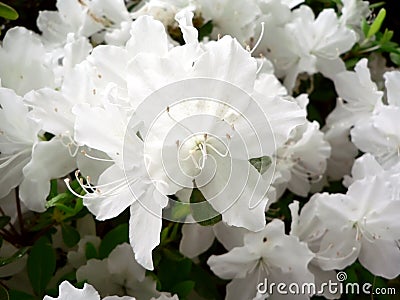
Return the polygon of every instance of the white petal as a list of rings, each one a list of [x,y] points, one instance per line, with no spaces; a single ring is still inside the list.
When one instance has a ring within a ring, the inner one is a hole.
[[[145,270],[142,266],[138,264],[134,258],[134,254],[132,248],[129,244],[125,243],[117,246],[110,254],[108,258],[108,268],[111,274],[119,274],[121,273],[128,277],[132,277],[137,279],[139,281],[143,281],[145,277]]]
[[[385,80],[385,84],[387,91],[388,103],[395,106],[400,107],[400,90],[399,86],[400,82],[400,72],[398,71],[393,71],[389,72],[386,72],[384,75]]]
[[[129,233],[130,243],[134,251],[137,262],[147,269],[153,271],[152,251],[160,242],[160,235],[162,224],[162,207],[165,206],[165,196],[159,194],[159,192],[153,187],[149,187],[146,193],[139,200],[132,204],[130,211],[131,215],[129,223],[130,227]]]
[[[103,188],[99,188],[100,191],[97,198],[84,198],[84,205],[88,208],[90,212],[94,214],[98,220],[106,220],[118,216],[136,200],[134,195],[133,195],[124,173],[118,166],[114,165],[104,171],[99,178],[99,185],[104,184],[108,184],[113,182],[117,182],[115,186],[120,186],[112,192],[110,192],[114,185]]]
[[[129,58],[133,58],[139,53],[150,53],[162,56],[166,55],[168,48],[167,34],[163,25],[160,21],[154,20],[153,17],[147,16],[140,16],[136,21],[132,23],[131,32],[130,30],[131,37],[128,41],[126,46],[128,53]]]
[[[222,214],[222,220],[231,226],[243,227],[253,231],[261,230],[265,225],[265,208],[268,200],[266,196],[268,188],[268,183],[262,178],[260,174],[248,161],[231,159],[228,156],[223,158],[216,155],[216,172],[214,176],[206,185],[202,186],[201,182],[210,178],[210,174],[203,172],[196,180],[200,190],[216,211]],[[206,167],[213,162],[211,159],[206,159]]]
[[[100,300],[100,296],[99,294],[94,287],[89,284],[85,283],[83,289],[78,289],[76,288],[67,281],[64,281],[60,284],[59,289],[59,297],[55,298],[49,296],[45,296],[42,300]]]
[[[393,279],[397,277],[400,273],[400,252],[399,247],[397,242],[393,240],[377,240],[373,242],[363,239],[362,242],[362,248],[360,252],[359,259],[361,264],[368,270],[373,274],[377,276],[381,276],[388,279]]]
[[[182,229],[182,237],[179,248],[179,251],[186,256],[190,258],[193,258],[199,255],[209,249],[214,241],[215,237],[212,226],[203,226],[196,223],[191,224],[183,224]]]
[[[225,254],[217,256],[213,255],[209,258],[207,262],[213,272],[221,278],[225,279],[240,278],[245,278],[249,272],[256,266],[260,257],[255,254],[250,252],[246,247],[237,247],[239,248],[234,248],[229,252]]]

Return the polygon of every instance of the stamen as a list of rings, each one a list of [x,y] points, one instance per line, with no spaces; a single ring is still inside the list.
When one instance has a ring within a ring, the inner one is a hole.
[[[250,54],[253,54],[257,48],[260,44],[264,35],[265,29],[265,23],[263,22],[261,22],[261,32],[259,38],[253,48],[250,52]]]
[[[81,152],[84,156],[97,161],[110,162],[114,162],[114,160],[110,159],[100,158],[89,155],[85,150],[81,150]]]
[[[261,71],[264,64],[264,60],[262,60],[261,63],[256,72],[256,75],[258,75]]]
[[[172,116],[170,113],[170,108],[171,107],[167,106],[166,111],[168,115],[171,119],[173,121],[184,129],[189,132],[189,133],[194,135],[194,133],[188,128],[180,122],[178,121],[174,118]]]

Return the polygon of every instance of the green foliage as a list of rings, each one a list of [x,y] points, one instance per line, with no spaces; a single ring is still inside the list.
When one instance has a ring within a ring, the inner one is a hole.
[[[366,35],[367,38],[371,38],[373,36],[379,31],[386,16],[386,11],[383,7],[379,12],[373,23],[369,27],[368,31]]]
[[[0,229],[4,228],[10,221],[12,219],[8,216],[1,216],[0,219]]]
[[[204,197],[201,192],[197,189],[193,189],[192,196],[191,194],[190,201],[191,205],[190,206],[191,212],[194,219],[197,223],[203,226],[210,226],[215,224],[221,221],[222,217],[211,205]]]
[[[99,259],[103,259],[106,258],[117,245],[127,242],[129,242],[129,233],[128,224],[121,224],[107,233],[102,240],[99,249]]]
[[[253,158],[248,161],[257,169],[257,170],[260,174],[264,174],[270,166],[272,162],[271,158],[267,156],[263,156],[258,158]]]
[[[11,256],[6,258],[0,258],[0,267],[1,267],[14,262],[22,258],[28,252],[29,248],[30,247],[23,247],[19,249]]]
[[[78,231],[73,227],[69,225],[65,224],[62,224],[62,234],[64,243],[69,247],[73,247],[74,246],[78,243],[80,239],[80,235]]]
[[[2,2],[0,2],[0,17],[10,20],[14,20],[18,19],[19,16],[16,10],[8,5],[7,5]]]
[[[45,295],[45,290],[54,273],[56,269],[56,255],[52,245],[50,241],[46,237],[42,237],[35,243],[31,249],[27,262],[27,266],[28,276],[34,291],[37,296],[42,297]]]
[[[1,285],[0,286],[0,300],[9,300],[10,298],[9,293],[5,287]]]
[[[32,295],[26,293],[21,291],[15,290],[10,290],[9,293],[10,300],[37,300],[37,298]]]

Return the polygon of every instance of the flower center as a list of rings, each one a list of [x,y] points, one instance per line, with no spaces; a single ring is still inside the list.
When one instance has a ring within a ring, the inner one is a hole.
[[[200,175],[203,171],[207,170],[207,173],[215,173],[216,166],[215,161],[216,156],[222,157],[226,157],[229,152],[227,145],[217,137],[204,133],[199,133],[197,134],[193,134],[189,136],[181,142],[178,142],[178,160],[181,171],[188,176],[194,178]]]

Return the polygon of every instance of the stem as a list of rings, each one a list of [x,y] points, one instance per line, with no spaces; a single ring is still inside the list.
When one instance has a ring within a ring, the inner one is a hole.
[[[21,234],[22,236],[24,233],[24,223],[21,209],[21,205],[19,195],[19,187],[16,187],[15,191],[16,197],[16,203],[18,218]]]

